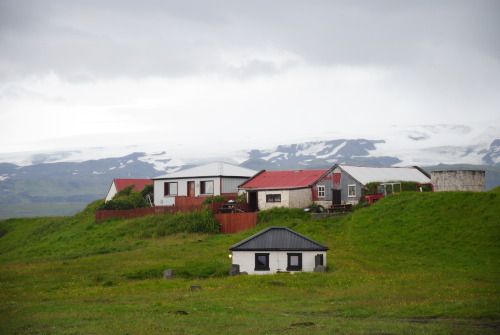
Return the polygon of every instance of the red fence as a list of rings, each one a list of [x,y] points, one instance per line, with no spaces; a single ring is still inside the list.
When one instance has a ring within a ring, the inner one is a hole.
[[[128,219],[150,215],[167,214],[174,214],[180,212],[184,213],[188,213],[203,209],[203,205],[193,205],[189,206],[158,206],[154,207],[138,208],[127,210],[96,210],[96,222],[100,222],[110,218],[119,218]]]
[[[224,234],[232,234],[251,228],[255,227],[257,223],[257,213],[234,213],[230,214],[214,214],[215,219],[216,219],[220,226],[220,232]]]
[[[192,205],[188,206],[159,206],[155,207],[139,208],[128,210],[96,210],[96,222],[100,222],[110,218],[115,218],[130,219],[150,215],[184,213],[188,213],[203,210],[203,205]],[[230,234],[254,227],[257,223],[257,213],[239,213],[221,214],[213,214],[220,226],[220,232],[224,234]],[[218,213],[224,203],[215,203],[210,206],[213,213]],[[241,210],[248,210],[248,204],[238,204],[238,208]]]

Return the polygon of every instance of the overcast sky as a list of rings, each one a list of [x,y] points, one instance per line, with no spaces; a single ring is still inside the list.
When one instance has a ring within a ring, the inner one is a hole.
[[[0,152],[51,150],[104,145],[154,143],[164,147],[180,144],[201,148],[228,145],[242,149],[314,138],[382,138],[396,126],[406,127],[439,124],[462,124],[477,129],[500,125],[500,0],[409,1],[259,0],[246,1],[92,0],[58,1],[0,0]]]

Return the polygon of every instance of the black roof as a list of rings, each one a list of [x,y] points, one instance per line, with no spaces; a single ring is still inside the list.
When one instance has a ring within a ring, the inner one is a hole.
[[[329,248],[309,238],[286,227],[269,227],[254,235],[253,235],[229,248],[229,250],[236,251],[327,251]]]

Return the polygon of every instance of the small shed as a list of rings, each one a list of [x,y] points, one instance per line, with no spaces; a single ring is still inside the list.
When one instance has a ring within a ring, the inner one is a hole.
[[[330,249],[324,245],[286,227],[269,227],[254,235],[253,235],[229,248],[232,253],[232,261],[233,265],[239,265],[239,271],[251,274],[269,274],[285,272],[295,273],[299,271],[312,272],[320,267],[324,269],[326,265],[326,252]]]
[[[109,201],[120,191],[124,189],[129,186],[133,186],[132,191],[142,191],[147,184],[153,184],[153,180],[149,179],[113,179],[111,185],[105,198],[105,201]]]

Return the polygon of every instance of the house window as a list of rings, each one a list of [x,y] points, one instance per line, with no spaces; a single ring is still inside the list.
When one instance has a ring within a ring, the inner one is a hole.
[[[266,202],[270,203],[277,202],[281,202],[281,194],[267,194],[266,197]]]
[[[325,186],[321,185],[322,186],[317,186],[318,196],[320,198],[324,198],[325,196]]]
[[[302,254],[300,253],[288,253],[287,255],[288,261],[287,271],[298,271],[302,270]]]
[[[201,181],[200,184],[201,191],[200,189],[201,194],[213,194],[214,192],[213,181]]]
[[[178,193],[178,187],[177,182],[166,182],[164,185],[164,195],[167,196],[177,195]]]
[[[269,253],[256,253],[255,256],[255,271],[268,271],[270,270],[269,265]]]
[[[348,197],[356,197],[356,185],[348,185]]]

